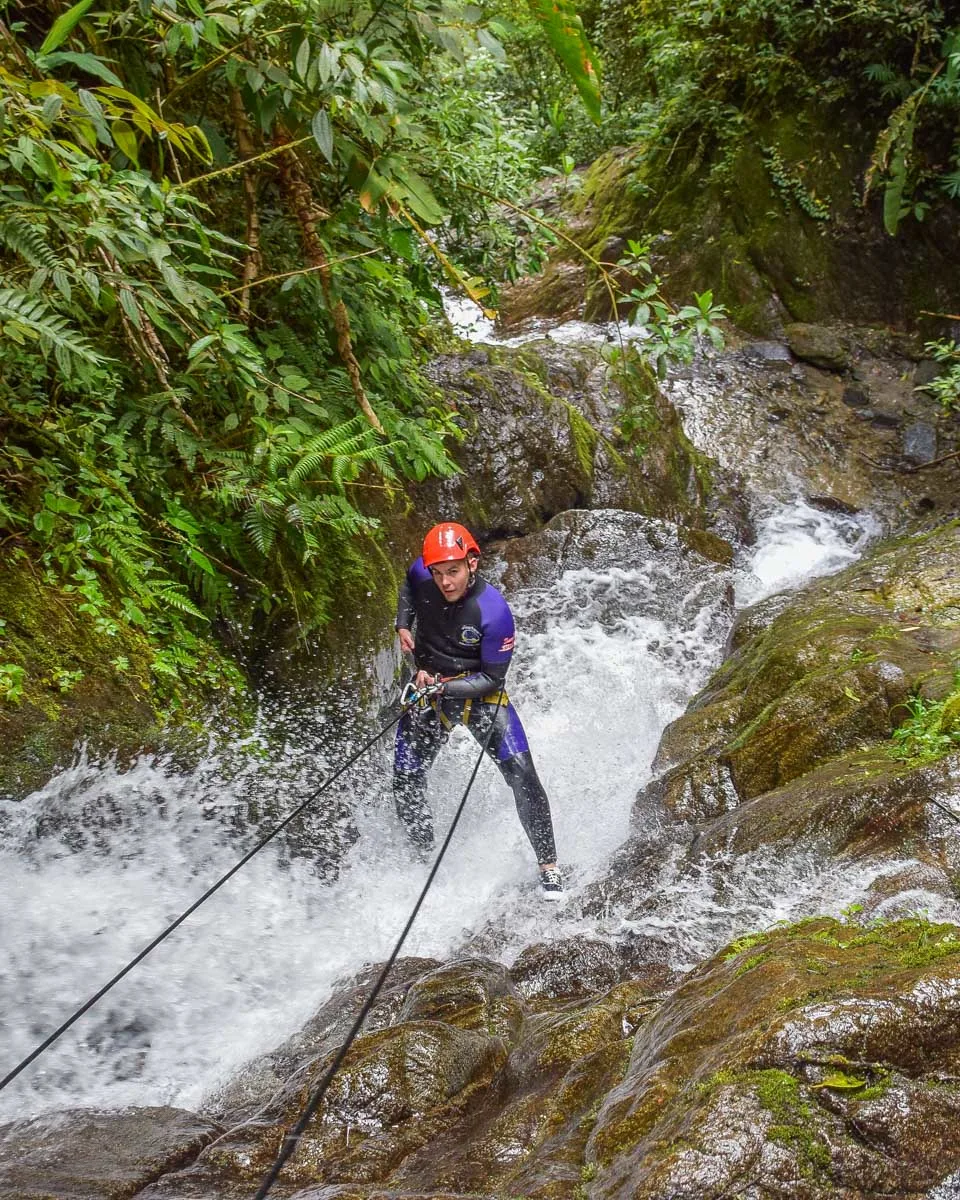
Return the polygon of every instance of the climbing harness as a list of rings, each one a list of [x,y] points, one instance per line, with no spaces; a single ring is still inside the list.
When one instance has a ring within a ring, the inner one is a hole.
[[[386,980],[415,921],[452,839],[482,761],[489,746],[496,723],[492,722],[452,821],[422,890],[406,923],[391,953],[339,1051],[318,1085],[294,1127],[285,1137],[273,1166],[255,1196],[255,1200],[264,1200],[288,1160],[297,1148],[301,1136],[320,1105],[333,1079],[362,1027]],[[506,694],[501,686],[498,701]],[[435,690],[441,685],[433,685]]]
[[[275,827],[142,950],[8,1073],[0,1081],[0,1092],[52,1045],[104,996],[155,949],[312,803],[389,730],[398,724],[409,707],[438,691],[441,685],[437,684],[418,691],[407,686],[400,697],[401,711],[366,742],[330,776],[327,780]],[[434,876],[432,872],[427,886]]]

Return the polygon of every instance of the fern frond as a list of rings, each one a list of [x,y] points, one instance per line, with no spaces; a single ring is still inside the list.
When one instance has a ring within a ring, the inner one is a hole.
[[[32,266],[50,271],[67,269],[67,265],[45,239],[45,229],[29,222],[21,216],[14,214],[0,220],[0,243],[18,255]]]
[[[156,599],[177,610],[204,621],[209,621],[209,617],[202,612],[185,594],[180,586],[172,583],[166,583],[155,589],[154,594]]]
[[[301,458],[288,474],[289,483],[297,484],[322,467],[326,458],[350,458],[370,450],[382,451],[384,447],[381,442],[370,443],[376,435],[361,413],[349,420],[311,437],[301,449]]]
[[[268,555],[275,543],[277,530],[277,517],[269,510],[265,509],[262,504],[258,503],[249,508],[245,514],[243,520],[244,528],[257,550],[264,556]]]
[[[39,341],[44,352],[54,351],[60,363],[76,358],[93,365],[99,365],[110,361],[107,357],[95,351],[89,341],[75,330],[65,318],[54,312],[40,299],[17,288],[0,288],[0,323],[5,334],[21,344],[27,339]]]

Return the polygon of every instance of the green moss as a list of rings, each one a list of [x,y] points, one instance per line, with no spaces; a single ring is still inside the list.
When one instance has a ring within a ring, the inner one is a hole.
[[[568,423],[573,444],[579,465],[588,478],[592,478],[594,473],[594,458],[599,435],[597,431],[577,407],[568,401],[562,400],[568,412]]]
[[[752,970],[771,957],[767,952],[752,956],[737,966],[738,967],[734,977],[738,978]]]

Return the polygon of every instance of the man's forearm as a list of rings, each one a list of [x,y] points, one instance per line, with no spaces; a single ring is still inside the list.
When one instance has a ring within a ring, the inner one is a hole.
[[[443,695],[453,699],[472,699],[487,696],[498,691],[503,686],[505,679],[505,672],[482,670],[466,677],[451,680],[445,683],[443,689]]]

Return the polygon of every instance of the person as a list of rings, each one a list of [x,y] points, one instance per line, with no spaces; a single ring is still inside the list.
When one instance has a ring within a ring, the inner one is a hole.
[[[406,710],[397,727],[394,766],[395,809],[411,842],[426,853],[434,846],[433,816],[426,798],[426,775],[451,729],[461,722],[481,745],[490,734],[488,751],[513,792],[520,820],[538,860],[543,898],[560,900],[564,891],[558,866],[549,800],[536,771],[521,721],[505,690],[505,678],[514,651],[515,629],[511,611],[502,594],[476,574],[481,550],[470,532],[461,524],[446,522],[434,526],[426,535],[421,556],[410,566],[400,591],[396,623],[401,650],[412,655],[417,669],[413,681],[417,691],[436,686],[437,691]]]

